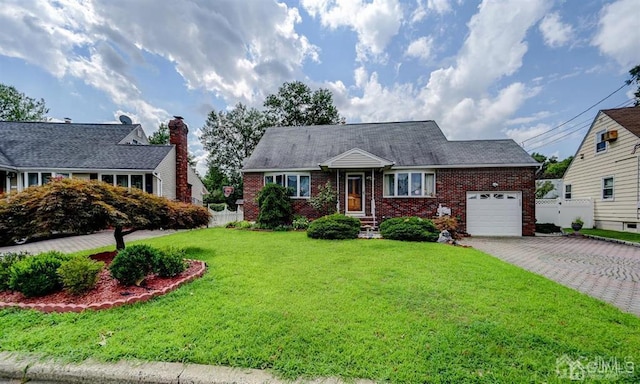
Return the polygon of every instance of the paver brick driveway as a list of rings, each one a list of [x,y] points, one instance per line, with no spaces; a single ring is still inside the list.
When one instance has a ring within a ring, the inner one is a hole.
[[[465,238],[463,243],[515,265],[546,277],[559,283],[594,297],[610,303],[624,311],[640,316],[640,248],[632,246],[579,237],[563,237],[484,238]]]

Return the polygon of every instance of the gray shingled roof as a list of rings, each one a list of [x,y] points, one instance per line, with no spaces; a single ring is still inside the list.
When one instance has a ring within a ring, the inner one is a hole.
[[[34,122],[0,122],[0,164],[6,161],[5,165],[18,168],[46,168],[101,169],[133,169],[148,170],[155,169],[171,150],[171,146],[129,145],[117,143],[140,125],[104,124],[77,124]]]
[[[282,169],[318,169],[318,164],[354,148],[358,148],[395,163],[394,167],[411,166],[451,166],[464,165],[485,166],[540,165],[532,157],[512,140],[448,141],[434,120],[417,122],[373,123],[322,126],[290,127],[278,127],[268,128],[252,154],[245,162],[243,170]]]

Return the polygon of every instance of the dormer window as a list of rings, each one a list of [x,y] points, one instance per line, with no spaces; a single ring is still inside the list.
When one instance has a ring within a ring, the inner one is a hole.
[[[606,144],[605,137],[604,137],[606,132],[607,131],[603,130],[596,133],[595,142],[596,140],[596,153],[604,152],[606,149]]]

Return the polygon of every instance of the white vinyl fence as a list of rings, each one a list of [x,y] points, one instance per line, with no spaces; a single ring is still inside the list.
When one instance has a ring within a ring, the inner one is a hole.
[[[579,217],[583,220],[585,228],[592,228],[594,224],[594,207],[593,200],[589,199],[575,199],[567,200],[558,198],[556,199],[537,199],[535,208],[536,220],[537,223],[553,223],[563,228],[568,228],[575,219]]]
[[[241,207],[242,206],[238,206],[236,211],[229,211],[226,206],[223,211],[214,211],[209,208],[210,214],[211,212],[211,217],[209,225],[210,227],[223,226],[230,222],[239,221],[243,221],[244,219],[243,211]]]

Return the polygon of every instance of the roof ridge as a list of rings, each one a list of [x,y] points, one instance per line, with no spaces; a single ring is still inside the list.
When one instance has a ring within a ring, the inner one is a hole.
[[[430,119],[428,120],[413,120],[397,121],[375,122],[360,122],[356,123],[334,124],[311,125],[293,126],[272,126],[267,128],[299,128],[332,127],[343,127],[347,126],[370,125],[383,125],[392,124],[396,125],[399,124],[422,123],[427,123],[431,122],[437,124],[434,120]]]
[[[76,126],[103,126],[126,127],[135,127],[142,125],[139,123],[128,124],[116,123],[117,122],[109,123],[72,123],[60,122],[38,121],[14,121],[0,120],[0,124],[4,123],[19,124],[42,124],[53,125]]]

